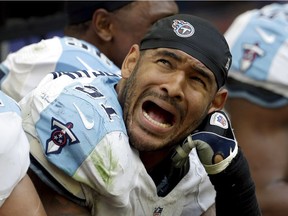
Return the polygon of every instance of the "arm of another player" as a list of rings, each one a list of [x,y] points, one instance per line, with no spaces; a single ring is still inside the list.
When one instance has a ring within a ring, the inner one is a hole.
[[[89,209],[85,207],[79,205],[70,200],[64,196],[61,195],[53,189],[47,185],[30,169],[29,168],[28,173],[28,174],[34,184],[35,187],[42,201],[44,207],[46,211],[47,215],[52,216],[68,215],[71,216],[91,216],[91,213]]]
[[[215,204],[214,204],[208,208],[203,214],[200,215],[202,216],[216,216],[216,211]]]
[[[6,199],[4,203],[0,209],[0,215],[3,216],[46,216],[46,214],[43,206],[35,188],[28,175],[26,174],[13,190],[9,197]]]

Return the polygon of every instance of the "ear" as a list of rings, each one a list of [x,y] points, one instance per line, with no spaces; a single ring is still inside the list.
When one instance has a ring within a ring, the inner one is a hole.
[[[214,100],[213,100],[209,109],[209,112],[207,113],[210,113],[214,111],[223,109],[228,96],[228,92],[227,89],[223,88],[221,89],[219,89],[215,96]]]
[[[112,23],[112,19],[110,14],[107,10],[103,9],[98,9],[94,11],[92,19],[92,24],[94,32],[104,41],[109,41],[112,39],[113,35],[111,29]]]
[[[134,44],[130,49],[124,60],[122,64],[121,72],[122,76],[122,78],[126,79],[130,76],[134,69],[137,64],[140,57],[140,53],[139,46],[136,44]]]

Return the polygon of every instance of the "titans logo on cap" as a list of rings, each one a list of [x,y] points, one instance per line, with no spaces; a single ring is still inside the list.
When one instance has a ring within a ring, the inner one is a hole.
[[[182,21],[184,20],[180,20],[174,19],[176,20],[173,20],[172,28],[173,28],[175,33],[176,33],[177,36],[182,37],[189,37],[193,35],[195,31],[194,27],[188,22]]]

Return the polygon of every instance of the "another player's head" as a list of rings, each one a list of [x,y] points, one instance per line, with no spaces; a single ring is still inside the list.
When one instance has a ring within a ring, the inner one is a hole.
[[[256,9],[248,11],[238,16],[226,32],[225,36],[230,47],[233,57],[233,61],[227,84],[230,98],[241,98],[265,108],[278,108],[288,104],[288,15],[288,4],[275,3],[266,6],[261,9]]]
[[[129,53],[126,57],[122,66],[122,79],[118,87],[119,97],[121,103],[123,107],[125,121],[131,143],[140,150],[145,151],[157,150],[165,148],[170,148],[178,142],[183,139],[197,127],[206,116],[210,112],[221,109],[224,105],[227,95],[227,91],[222,87],[225,83],[232,59],[228,45],[223,35],[210,23],[198,17],[185,14],[179,14],[164,18],[155,23],[140,43],[140,48],[137,44],[131,48]]]
[[[118,66],[120,67],[131,46],[136,43],[138,44],[142,38],[154,22],[161,18],[178,13],[178,5],[173,1],[68,1],[66,5],[66,9],[68,17],[68,24],[64,31],[66,35],[82,39],[94,45],[111,60]]]

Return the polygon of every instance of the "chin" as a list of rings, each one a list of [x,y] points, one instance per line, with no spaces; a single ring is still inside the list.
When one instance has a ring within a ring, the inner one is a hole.
[[[153,151],[157,150],[157,147],[151,145],[146,143],[140,142],[142,143],[136,142],[131,142],[131,144],[136,150],[144,152]]]
[[[164,143],[159,143],[155,141],[147,141],[146,139],[145,143],[142,138],[136,138],[132,136],[130,136],[129,141],[131,146],[132,146],[139,151],[145,152],[161,150],[165,148],[166,145],[162,144]]]

